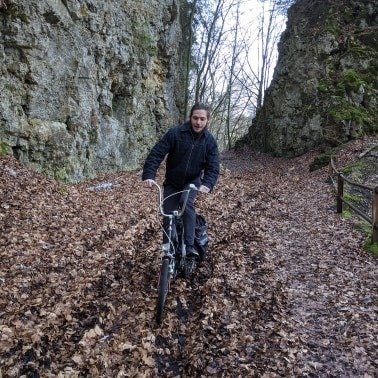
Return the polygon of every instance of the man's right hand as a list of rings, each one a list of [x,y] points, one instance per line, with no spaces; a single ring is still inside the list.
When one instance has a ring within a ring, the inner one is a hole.
[[[151,188],[155,183],[155,181],[151,179],[147,179],[143,181],[143,185],[148,188]]]

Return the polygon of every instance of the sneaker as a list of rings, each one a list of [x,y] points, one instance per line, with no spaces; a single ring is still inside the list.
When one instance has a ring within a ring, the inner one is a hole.
[[[193,258],[198,259],[199,257],[199,255],[195,248],[192,246],[187,246],[186,249],[186,254],[188,258]]]

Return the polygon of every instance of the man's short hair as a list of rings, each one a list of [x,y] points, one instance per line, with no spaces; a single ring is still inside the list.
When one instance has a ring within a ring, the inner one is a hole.
[[[196,102],[192,107],[190,113],[190,118],[195,110],[205,110],[207,113],[207,118],[210,119],[210,108],[207,104],[200,102]]]

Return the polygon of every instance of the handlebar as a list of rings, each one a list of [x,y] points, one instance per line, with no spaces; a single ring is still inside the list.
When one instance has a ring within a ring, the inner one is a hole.
[[[173,215],[171,214],[165,214],[163,208],[163,204],[166,199],[174,195],[178,195],[182,193],[185,193],[185,195],[183,203],[181,207],[180,211],[174,211],[173,214],[174,216],[181,217],[183,214],[185,210],[189,195],[190,191],[194,190],[198,191],[199,189],[194,184],[190,184],[188,189],[185,189],[181,191],[174,193],[169,196],[165,198],[163,198],[163,193],[162,189],[159,184],[155,181],[151,180],[154,185],[158,188],[158,193],[159,207],[160,213],[165,217],[169,217]]]

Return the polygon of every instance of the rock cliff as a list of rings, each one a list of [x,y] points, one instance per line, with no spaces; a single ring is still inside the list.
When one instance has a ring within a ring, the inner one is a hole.
[[[353,1],[349,0],[299,0],[289,9],[287,26],[279,45],[279,57],[272,82],[266,94],[263,107],[258,111],[248,134],[244,140],[255,148],[278,155],[289,156],[297,156],[317,146],[332,146],[367,133],[378,131],[377,77],[378,69],[378,9],[376,0]]]
[[[103,171],[135,168],[158,134],[178,120],[183,109],[180,72],[183,30],[180,21],[180,13],[185,4],[183,0],[106,1],[94,0],[5,0],[0,3],[1,38],[0,43],[0,149],[11,151],[19,160],[52,177],[68,181],[77,181]]]

